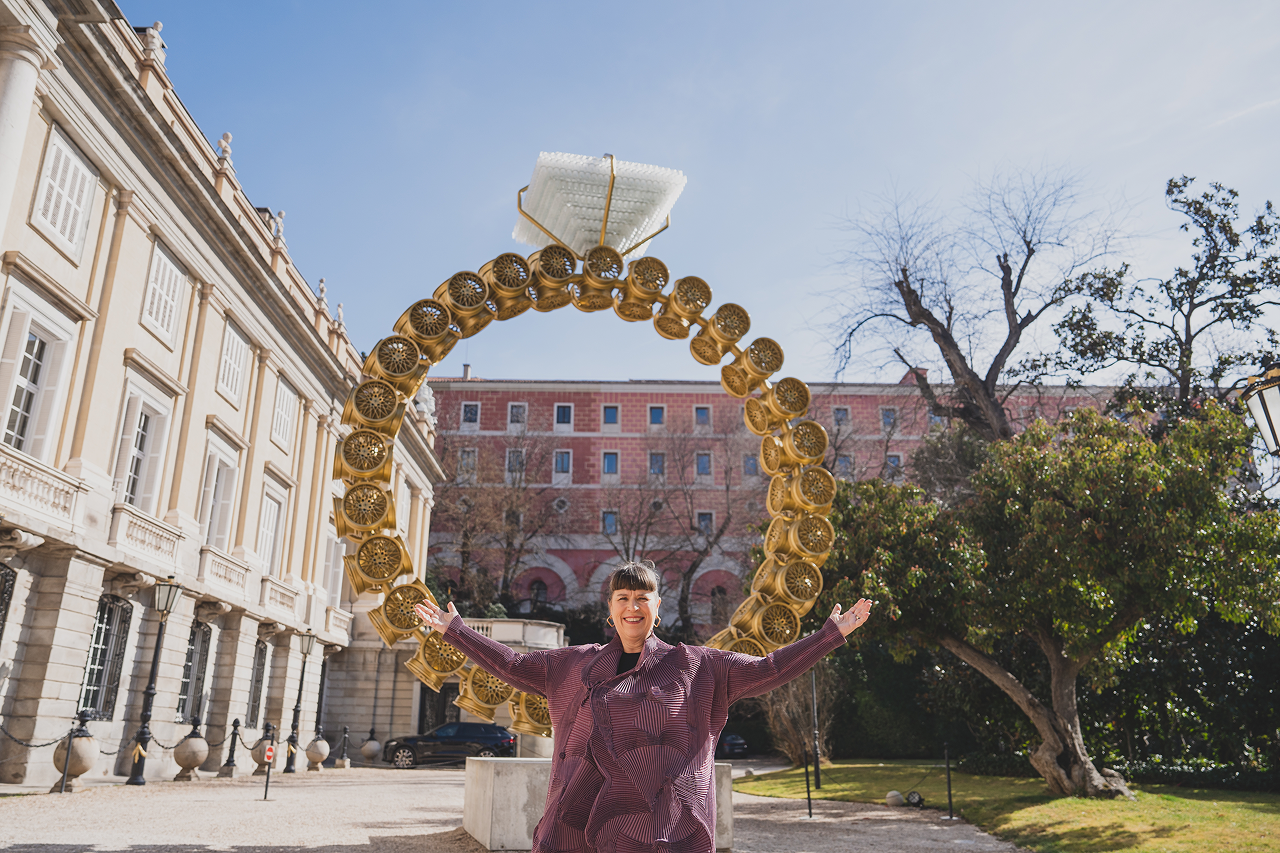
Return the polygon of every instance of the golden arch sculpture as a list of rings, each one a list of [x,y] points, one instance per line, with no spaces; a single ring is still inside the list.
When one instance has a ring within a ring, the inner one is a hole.
[[[654,235],[621,252],[606,244],[602,225],[599,244],[580,255],[540,225],[519,204],[518,210],[554,242],[526,257],[506,252],[474,271],[458,272],[440,285],[431,297],[414,303],[394,324],[394,334],[378,342],[363,365],[364,379],[348,394],[341,422],[353,429],[336,448],[333,476],[346,484],[345,497],[334,499],[337,532],[357,546],[356,553],[345,557],[345,572],[356,594],[381,593],[385,601],[368,615],[386,645],[417,636],[420,649],[405,666],[434,691],[455,674],[461,680],[457,705],[490,722],[499,706],[507,702],[516,732],[550,736],[550,719],[545,698],[520,692],[473,664],[435,632],[427,633],[412,608],[418,601],[435,598],[422,581],[395,582],[414,571],[408,551],[396,532],[394,496],[388,488],[394,443],[407,406],[432,366],[442,360],[459,340],[476,335],[495,320],[508,320],[530,310],[546,312],[570,305],[588,313],[612,309],[624,322],[652,322],[660,337],[688,341],[691,354],[703,366],[721,365],[721,384],[726,393],[743,400],[746,427],[761,438],[760,467],[770,478],[766,506],[772,519],[765,536],[763,561],[756,571],[750,594],[734,612],[729,627],[707,640],[709,646],[760,656],[799,638],[800,621],[822,592],[822,568],[834,542],[834,530],[828,518],[836,490],[835,478],[820,465],[829,444],[825,428],[806,417],[810,402],[809,386],[797,378],[771,379],[783,367],[783,348],[767,337],[739,346],[751,326],[747,310],[727,302],[706,317],[713,293],[705,280],[691,276],[672,281],[666,264],[652,256],[626,262],[625,257]]]

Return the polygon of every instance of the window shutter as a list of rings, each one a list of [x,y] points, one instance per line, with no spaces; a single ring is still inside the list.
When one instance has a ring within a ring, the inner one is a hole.
[[[28,313],[15,310],[12,314],[8,335],[0,352],[0,396],[0,411],[2,415],[1,424],[7,417],[13,397],[13,386],[28,334],[30,317]]]
[[[96,174],[58,133],[54,132],[50,135],[45,168],[41,181],[41,194],[35,213],[70,249],[78,248],[87,224],[87,210],[96,182]]]
[[[225,464],[219,464],[214,498],[215,502],[214,511],[211,521],[212,546],[224,552],[227,550],[233,506],[237,470]]]
[[[40,395],[37,404],[38,408],[33,428],[30,454],[37,459],[45,460],[45,449],[52,442],[45,440],[56,438],[50,434],[50,424],[53,419],[53,411],[60,397],[59,390],[61,375],[61,369],[67,347],[64,341],[50,340],[42,374]]]
[[[273,576],[276,574],[275,557],[280,509],[280,502],[268,495],[264,495],[262,507],[258,540],[258,554],[267,573]]]
[[[168,415],[156,414],[153,419],[143,476],[142,492],[138,505],[143,511],[152,512],[156,509],[156,500],[160,473],[163,467],[163,455],[165,451],[168,421]]]
[[[212,545],[214,536],[213,524],[216,514],[215,493],[219,463],[217,456],[208,452],[207,456],[198,518],[209,526],[206,533],[206,545]]]
[[[131,394],[127,401],[118,443],[117,459],[114,470],[113,490],[117,504],[124,501],[124,492],[128,475],[130,454],[136,432],[139,413],[141,409],[142,400],[139,394]]]
[[[149,322],[165,335],[172,335],[176,315],[181,283],[185,276],[158,241],[154,247],[152,265],[144,315]]]
[[[218,385],[228,396],[237,401],[239,400],[244,366],[244,358],[247,351],[247,342],[233,325],[228,321],[224,339]]]
[[[272,429],[272,438],[287,448],[291,443],[292,438],[294,413],[297,405],[297,395],[283,378],[279,376],[273,414]]]

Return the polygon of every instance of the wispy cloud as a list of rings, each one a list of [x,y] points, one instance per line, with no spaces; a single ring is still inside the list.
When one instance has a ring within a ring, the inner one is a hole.
[[[1246,115],[1273,107],[1280,104],[1280,99],[1269,100],[1250,107],[1220,120],[1209,125],[1208,128],[1214,128],[1228,123]]]

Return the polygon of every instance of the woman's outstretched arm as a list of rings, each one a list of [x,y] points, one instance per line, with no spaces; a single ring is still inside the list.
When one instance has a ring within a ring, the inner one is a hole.
[[[766,693],[804,673],[826,655],[844,643],[846,636],[868,619],[872,602],[862,599],[848,613],[841,613],[840,605],[836,605],[831,616],[816,633],[776,650],[763,658],[736,653],[725,653],[723,658],[727,665],[728,702]]]
[[[557,650],[518,653],[507,646],[482,635],[464,625],[451,602],[445,611],[428,601],[423,601],[414,607],[429,629],[442,631],[442,639],[464,653],[484,670],[527,693],[546,696],[549,657]]]

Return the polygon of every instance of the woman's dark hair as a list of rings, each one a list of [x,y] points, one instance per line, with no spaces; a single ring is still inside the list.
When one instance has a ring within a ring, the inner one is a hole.
[[[622,564],[610,575],[609,584],[610,597],[616,590],[640,590],[654,592],[658,590],[659,578],[654,565],[650,560],[642,561],[629,561]]]

